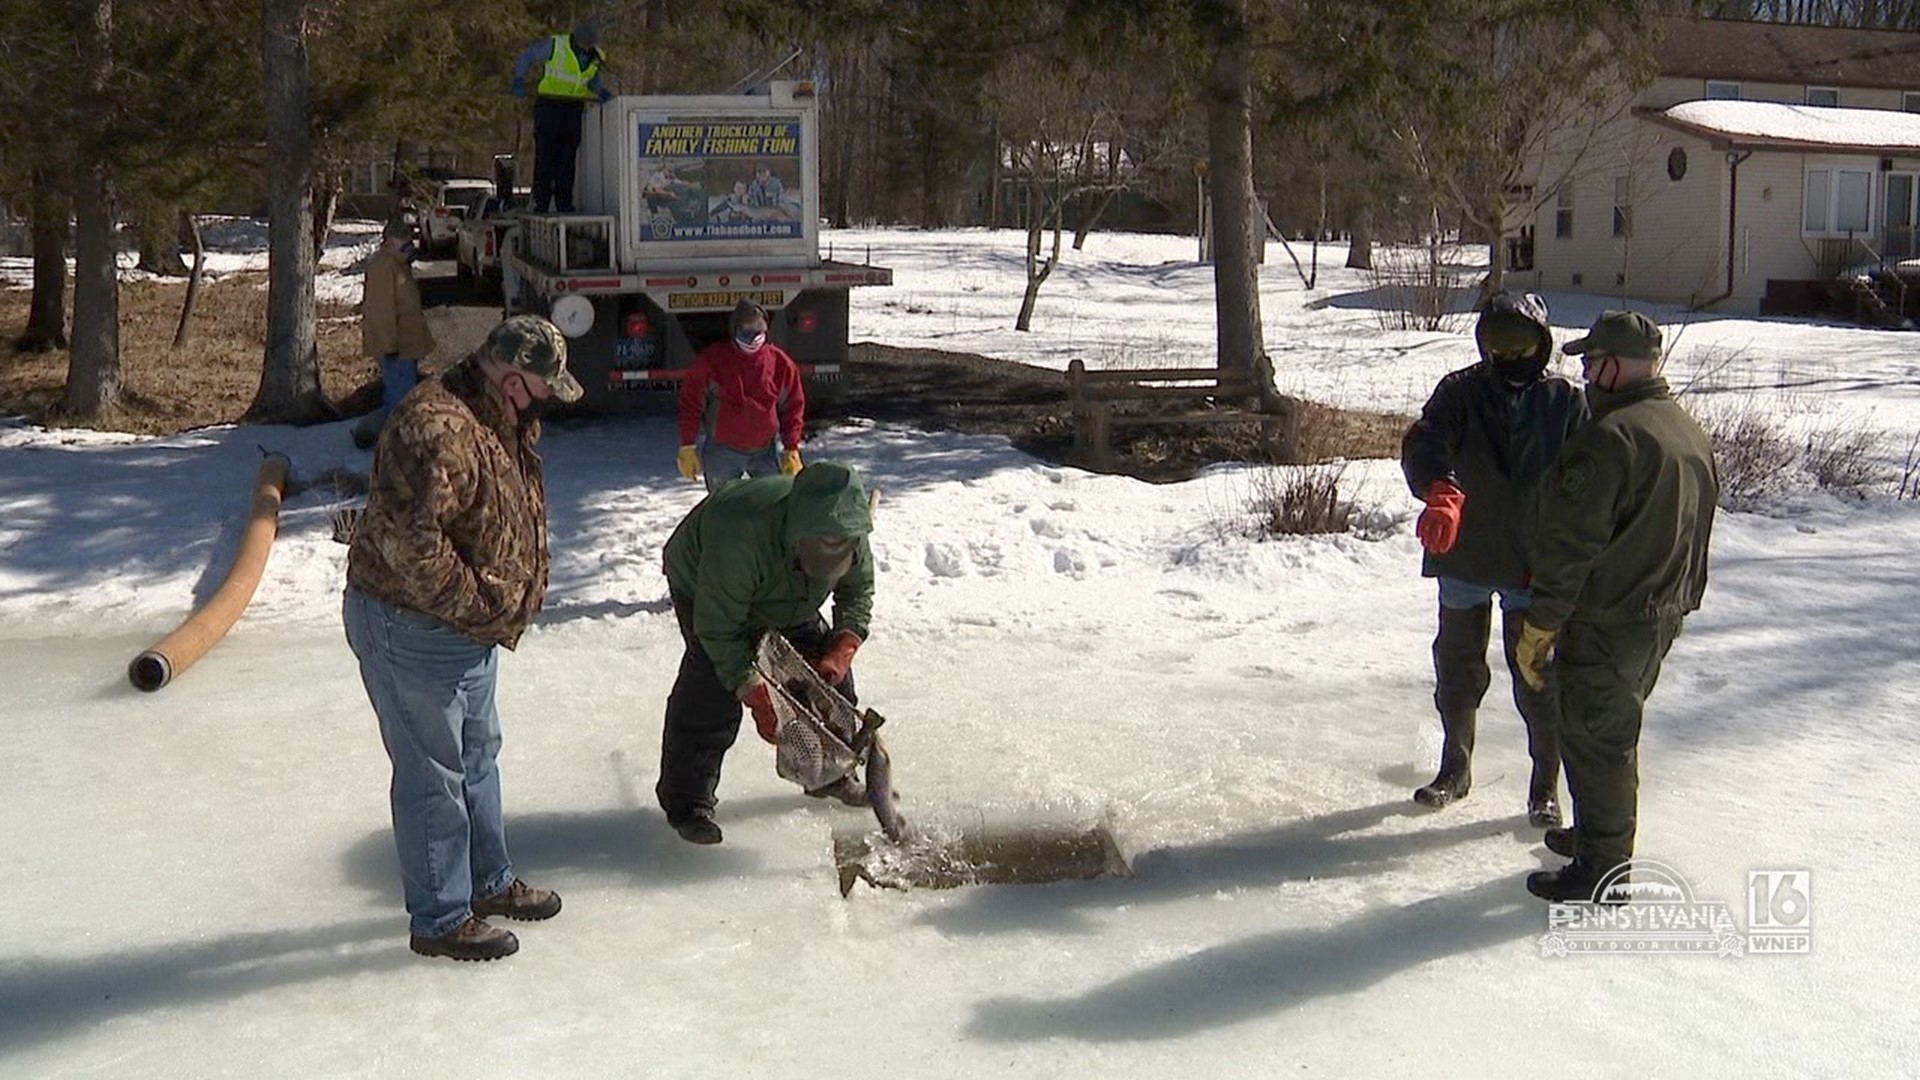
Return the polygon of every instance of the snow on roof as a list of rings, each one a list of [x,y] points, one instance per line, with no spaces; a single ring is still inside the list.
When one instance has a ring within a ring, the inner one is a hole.
[[[1920,151],[1920,113],[1870,109],[1832,107],[1745,100],[1696,100],[1674,105],[1661,114],[1666,120],[1715,141],[1743,145],[1771,145],[1803,149]]]

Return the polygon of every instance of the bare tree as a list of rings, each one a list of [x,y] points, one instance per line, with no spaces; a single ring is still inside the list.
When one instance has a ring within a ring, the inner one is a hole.
[[[321,390],[315,321],[313,214],[313,162],[306,27],[307,0],[263,0],[263,53],[267,107],[269,234],[268,329],[262,380],[247,417],[254,420],[287,422],[317,419],[332,412]]]
[[[92,418],[118,404],[121,394],[118,318],[118,280],[113,179],[109,159],[110,126],[103,109],[96,109],[81,135],[76,174],[76,258],[73,337],[65,402],[66,413],[77,418]],[[113,0],[76,0],[75,11],[79,26],[80,57],[84,89],[95,103],[111,100]]]
[[[1248,0],[1194,0],[1191,18],[1209,57],[1201,90],[1207,118],[1208,170],[1214,220],[1217,353],[1218,368],[1252,370],[1265,351],[1258,284],[1259,248],[1266,233],[1253,182],[1251,103],[1253,66],[1248,18]]]
[[[33,278],[27,325],[17,341],[19,348],[30,351],[67,348],[68,344],[65,307],[67,270],[66,255],[70,199],[54,175],[56,167],[52,162],[40,162],[31,167],[31,195],[30,202]]]

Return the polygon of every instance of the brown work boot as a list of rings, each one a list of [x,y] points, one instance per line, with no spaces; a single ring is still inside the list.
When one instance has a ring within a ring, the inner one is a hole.
[[[500,916],[521,921],[537,921],[551,918],[561,910],[561,899],[554,891],[530,886],[516,877],[507,888],[494,896],[472,901],[472,912],[477,917]]]
[[[439,956],[461,961],[489,961],[511,955],[518,950],[518,940],[511,932],[492,926],[479,917],[471,917],[450,934],[432,938],[412,935],[409,942],[411,950],[420,955],[432,957]]]

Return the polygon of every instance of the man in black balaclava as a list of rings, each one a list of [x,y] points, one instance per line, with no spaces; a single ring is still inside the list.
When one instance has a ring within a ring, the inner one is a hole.
[[[1433,781],[1414,792],[1416,802],[1439,808],[1469,794],[1477,709],[1491,683],[1487,659],[1493,598],[1499,596],[1508,669],[1516,674],[1515,647],[1531,598],[1529,588],[1537,489],[1569,435],[1587,422],[1587,409],[1580,389],[1545,369],[1553,347],[1546,305],[1537,295],[1500,292],[1491,297],[1474,330],[1481,361],[1443,377],[1403,441],[1402,467],[1412,493],[1426,504],[1416,528],[1425,553],[1422,574],[1439,580],[1439,624],[1432,650],[1436,679],[1435,703],[1445,732],[1440,767]],[[1529,824],[1542,829],[1560,826],[1557,689],[1533,689],[1514,674],[1513,697],[1527,728],[1532,770],[1527,803]]]

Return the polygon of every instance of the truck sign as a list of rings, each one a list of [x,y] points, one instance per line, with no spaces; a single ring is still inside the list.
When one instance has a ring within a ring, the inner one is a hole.
[[[647,217],[639,241],[728,241],[803,238],[806,196],[803,185],[802,124],[798,119],[748,120],[736,117],[662,121],[650,118],[637,123],[640,182]]]

